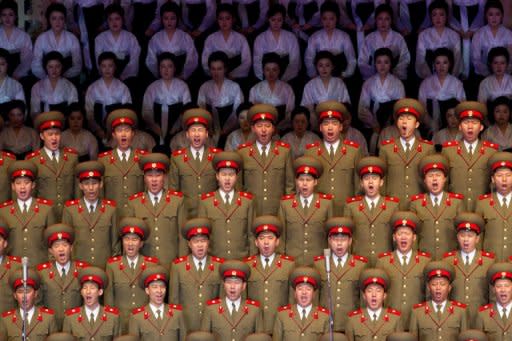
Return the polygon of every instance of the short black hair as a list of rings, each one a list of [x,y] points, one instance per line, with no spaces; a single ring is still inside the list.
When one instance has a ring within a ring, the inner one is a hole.
[[[54,60],[59,61],[62,66],[64,62],[64,58],[63,56],[60,52],[56,51],[50,51],[43,56],[43,65],[45,70],[49,62]]]
[[[229,59],[226,53],[222,51],[216,51],[212,53],[211,53],[208,58],[208,66],[209,66],[214,62],[219,61],[223,63],[226,68]]]
[[[98,57],[98,65],[102,63],[103,61],[108,60],[112,60],[116,65],[117,59],[117,58],[115,54],[113,52],[109,51],[103,51]]]
[[[286,9],[283,5],[279,4],[273,4],[269,9],[267,13],[267,18],[269,18],[275,15],[280,13],[283,17],[284,19],[286,16]]]
[[[170,1],[169,1],[162,4],[159,11],[160,17],[161,19],[166,12],[171,12],[175,13],[175,14],[178,19],[178,23],[181,16],[181,10],[179,6],[179,5],[174,2]]]
[[[67,15],[66,7],[61,3],[51,3],[47,8],[45,13],[45,17],[49,27],[50,19],[50,15],[54,12],[59,12],[63,14],[65,19]]]
[[[329,59],[334,66],[335,62],[335,58],[332,52],[325,50],[321,50],[323,51],[319,51],[315,56],[314,62],[315,66],[321,59]]]
[[[114,3],[109,5],[105,8],[105,19],[109,19],[107,18],[112,14],[116,13],[120,15],[124,22],[124,18],[125,12],[122,6],[118,4]]]
[[[327,1],[323,3],[320,8],[320,13],[322,16],[325,12],[329,12],[334,13],[337,19],[340,17],[340,11],[338,6],[335,2],[329,1]]]

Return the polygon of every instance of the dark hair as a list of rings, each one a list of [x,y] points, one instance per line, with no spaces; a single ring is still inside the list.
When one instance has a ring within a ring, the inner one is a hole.
[[[26,109],[26,105],[24,101],[23,100],[15,99],[17,100],[12,100],[9,102],[8,103],[6,112],[7,114],[12,111],[12,110],[17,108],[18,109],[23,113],[25,113]]]
[[[0,12],[4,10],[5,9],[12,9],[17,17],[18,11],[18,6],[15,0],[4,0],[0,2]]]
[[[47,66],[47,64],[51,61],[56,60],[60,62],[60,63],[62,66],[64,62],[64,58],[63,56],[60,52],[56,51],[51,51],[49,52],[43,56],[43,60],[42,62],[45,70]]]
[[[510,55],[509,54],[508,49],[502,46],[498,46],[493,48],[488,52],[487,61],[488,66],[490,71],[490,69],[491,65],[494,59],[495,58],[501,56],[505,57],[507,65],[508,65],[510,59]]]
[[[323,3],[320,8],[320,14],[322,15],[326,12],[333,12],[337,19],[340,17],[340,11],[338,6],[335,2],[329,1],[327,1]]]
[[[390,72],[392,68],[393,70],[394,64],[394,59],[392,51],[389,48],[385,47],[381,47],[383,48],[378,48],[374,53],[374,58],[373,56],[374,64],[375,64],[378,57],[382,56],[386,56],[389,58],[390,62],[390,67],[391,65]]]
[[[116,13],[121,16],[124,22],[124,17],[125,13],[123,7],[122,9],[121,5],[114,3],[115,4],[108,5],[105,9],[105,19],[109,19],[107,18],[112,14]]]
[[[5,60],[8,64],[10,55],[9,53],[6,49],[2,48],[0,48],[0,58],[6,59]]]
[[[47,8],[45,13],[45,17],[49,27],[50,19],[50,15],[54,12],[59,12],[63,14],[65,19],[67,15],[66,7],[61,3],[51,3]]]
[[[431,17],[433,10],[437,9],[441,9],[444,10],[446,15],[448,16],[449,12],[449,7],[446,1],[444,0],[436,0],[432,1],[428,8],[428,12]]]
[[[306,107],[302,106],[298,106],[294,108],[291,113],[291,119],[293,122],[294,117],[298,115],[303,114],[305,115],[309,125],[310,117],[310,113],[308,109]]]
[[[69,116],[71,113],[76,112],[80,112],[83,116],[85,119],[85,113],[83,107],[84,106],[81,106],[79,102],[74,102],[70,104],[69,104],[66,111],[66,115]]]
[[[262,58],[262,67],[269,63],[273,63],[277,64],[280,67],[281,60],[279,54],[278,54],[274,52],[268,52],[270,53],[265,53]]]
[[[384,3],[385,4],[381,4],[375,9],[375,13],[374,17],[377,17],[379,14],[384,13],[388,13],[388,14],[391,18],[392,22],[393,20],[393,11],[392,7],[388,4]]]
[[[117,59],[117,58],[115,54],[113,52],[109,51],[104,51],[106,52],[102,52],[98,57],[98,65],[99,65],[105,60],[112,60],[116,65]]]
[[[162,18],[165,12],[173,12],[176,16],[179,23],[179,20],[181,16],[181,11],[179,5],[174,2],[170,1],[166,2],[160,7],[159,15],[160,13],[160,18]]]
[[[242,102],[236,109],[236,114],[237,118],[239,117],[243,110],[249,110],[252,106],[253,105],[249,102]]]
[[[432,63],[434,64],[437,57],[442,56],[443,56],[447,57],[450,64],[449,69],[450,74],[452,70],[454,65],[454,56],[453,51],[448,48],[444,47],[440,48],[438,48],[434,51],[433,56]]]
[[[160,67],[160,63],[165,60],[171,60],[176,67],[176,55],[170,52],[166,51],[159,54],[158,54],[157,58],[157,62]]]
[[[503,5],[502,5],[501,1],[497,0],[488,0],[485,5],[484,10],[484,14],[486,15],[488,10],[492,8],[499,9],[502,15],[503,15],[504,11]]]
[[[216,17],[217,17],[223,12],[228,12],[234,19],[236,16],[236,12],[235,8],[232,4],[228,3],[222,3],[218,5],[216,11]]]
[[[510,111],[511,105],[511,99],[505,96],[500,96],[496,98],[491,102],[492,113],[493,112],[494,112],[497,106],[502,105],[506,105],[509,109]]]
[[[324,50],[317,52],[317,54],[315,55],[314,62],[315,66],[321,59],[329,59],[333,65],[334,67],[335,62],[335,58],[332,52],[325,50]]]
[[[446,116],[448,111],[448,110],[453,109],[461,102],[459,100],[455,98],[450,98],[452,99],[449,99],[444,103],[443,108],[445,108],[445,111],[441,113],[441,126],[443,127],[447,127],[448,125]]]
[[[267,13],[267,18],[269,18],[275,15],[280,13],[283,17],[284,19],[286,16],[286,9],[283,5],[279,4],[273,4],[269,9]]]
[[[209,66],[214,62],[219,61],[223,63],[226,68],[226,64],[227,65],[229,59],[226,53],[225,53],[221,51],[216,51],[212,53],[211,53],[208,58],[208,66]]]

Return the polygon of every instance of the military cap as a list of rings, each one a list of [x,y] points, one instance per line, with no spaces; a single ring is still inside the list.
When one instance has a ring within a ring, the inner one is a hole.
[[[203,125],[208,128],[210,126],[212,118],[211,114],[207,110],[200,108],[193,108],[185,111],[182,118],[182,121],[185,127],[189,127],[194,124],[199,124]]]
[[[410,211],[397,211],[392,214],[391,221],[392,226],[394,231],[402,227],[406,227],[410,228],[414,232],[416,232],[420,222],[416,214]]]
[[[326,232],[329,237],[336,234],[343,234],[347,235],[352,236],[354,225],[352,218],[346,217],[331,217],[325,221],[324,226]]]
[[[154,265],[156,266],[149,267],[145,269],[142,273],[140,277],[139,283],[142,288],[146,288],[149,284],[155,281],[162,281],[166,283],[167,285],[168,281],[168,270],[162,266],[160,265]]]
[[[73,341],[77,340],[75,336],[71,334],[63,332],[59,332],[57,333],[53,333],[47,336],[48,337],[44,340],[47,341]]]
[[[245,337],[244,341],[272,341],[272,339],[270,335],[263,333],[252,333],[254,334],[250,334]]]
[[[219,272],[220,276],[224,279],[231,277],[236,277],[241,279],[245,282],[247,281],[250,275],[251,271],[250,267],[245,263],[241,261],[237,260],[228,260],[221,264],[219,268]]]
[[[86,282],[93,282],[97,284],[100,289],[105,289],[108,285],[108,278],[106,273],[103,269],[93,266],[89,266],[91,267],[86,267],[82,269],[79,273],[79,279],[81,286]]]
[[[9,277],[9,284],[14,291],[21,286],[23,286],[23,269],[19,268],[12,273]],[[40,277],[38,273],[34,270],[28,267],[27,276],[27,280],[26,282],[27,286],[31,287],[35,290],[38,290],[40,286]]]
[[[387,336],[386,341],[417,341],[417,339],[414,335],[414,334],[407,332],[395,332]]]
[[[385,163],[380,157],[368,156],[370,157],[365,157],[361,159],[358,163],[356,167],[357,172],[361,178],[362,177],[367,174],[378,174],[381,178],[384,177],[387,168]]]
[[[484,121],[487,114],[487,107],[483,104],[479,102],[475,101],[464,101],[460,103],[455,107],[455,113],[459,118],[460,121],[467,118],[475,118],[481,121]]]
[[[458,339],[458,341],[487,341],[488,339],[487,335],[482,331],[474,329],[467,329],[459,334]]]
[[[92,178],[96,179],[100,179],[103,177],[105,170],[105,166],[101,162],[97,161],[86,161],[78,164],[75,168],[75,173],[80,182],[81,181]]]
[[[332,340],[329,333],[324,334],[320,337],[319,341],[348,341],[348,339],[345,335],[341,333],[333,332],[332,335]]]
[[[169,171],[169,163],[170,165],[169,157],[164,154],[160,153],[152,153],[144,155],[140,158],[139,165],[140,169],[144,172],[152,170],[160,170],[166,173]]]
[[[124,124],[128,125],[132,127],[137,127],[138,121],[137,114],[133,110],[126,108],[123,108],[114,110],[108,114],[107,119],[107,129],[114,130],[118,126]]]
[[[146,223],[143,219],[135,217],[123,217],[119,223],[119,235],[122,237],[128,234],[135,234],[139,236],[142,240],[146,240],[149,234],[149,229]]]
[[[325,119],[329,118],[333,118],[339,120],[340,122],[344,122],[346,118],[350,115],[348,110],[345,105],[339,102],[335,101],[325,101],[318,104],[315,109],[316,113],[318,117],[318,122],[321,123]]]
[[[423,177],[425,175],[430,171],[433,170],[438,170],[443,171],[444,174],[447,175],[449,170],[449,161],[442,154],[436,153],[437,154],[432,154],[424,156],[420,161],[419,166],[419,171]]]
[[[70,225],[63,223],[59,223],[48,226],[45,230],[44,233],[44,240],[49,248],[53,243],[58,240],[67,240],[71,245],[74,241],[74,236],[75,238],[74,229]]]
[[[444,277],[451,283],[454,279],[455,275],[455,271],[452,265],[443,261],[430,261],[425,267],[423,271],[424,277],[427,282],[434,278]]]
[[[301,156],[294,160],[293,163],[294,172],[297,177],[302,174],[308,174],[312,176],[317,179],[320,178],[323,172],[323,166],[321,162],[315,158],[308,156]]]
[[[471,212],[461,212],[454,218],[454,224],[456,228],[457,232],[464,230],[468,231],[470,230],[476,232],[477,234],[481,234],[485,227],[485,222],[483,218],[480,214]]]
[[[425,113],[425,109],[423,105],[418,100],[410,98],[404,98],[399,100],[394,104],[393,109],[393,116],[395,120],[402,114],[409,114],[415,116],[418,121]]]
[[[273,232],[278,238],[281,234],[282,228],[282,224],[280,219],[276,216],[268,215],[262,215],[264,216],[259,216],[253,219],[252,226],[252,230],[253,234],[257,237],[260,233],[265,232]]]
[[[15,161],[9,165],[8,170],[9,177],[13,180],[19,177],[29,177],[32,181],[36,179],[37,175],[37,166],[33,163],[29,161],[23,160],[18,160],[20,161]]]
[[[212,165],[216,172],[223,168],[229,168],[234,169],[238,173],[241,169],[243,165],[242,159],[237,152],[227,151],[223,151],[215,154],[212,161]]]
[[[209,236],[211,232],[211,222],[209,218],[203,217],[200,217],[187,220],[185,224],[182,226],[181,231],[182,235],[186,240],[190,240],[193,236],[202,235]]]
[[[289,279],[291,286],[295,289],[298,284],[305,283],[310,284],[315,290],[319,288],[320,282],[320,275],[318,271],[314,268],[305,266],[299,266],[294,269],[289,275]]]
[[[113,339],[115,341],[139,341],[140,339],[140,337],[135,335],[129,334],[124,335],[118,336]]]
[[[10,229],[8,225],[4,220],[0,218],[0,237],[1,237],[5,240],[7,240],[9,237]]]
[[[488,165],[489,169],[493,172],[500,168],[508,168],[512,170],[512,153],[508,152],[496,152],[490,157],[488,161]]]
[[[388,288],[390,281],[389,276],[383,269],[377,268],[367,268],[360,273],[359,280],[359,284],[362,292],[366,289],[366,287],[372,284],[377,284],[383,287],[386,292]]]
[[[34,126],[37,131],[41,132],[48,129],[56,128],[62,130],[64,127],[65,119],[64,115],[60,112],[56,111],[50,111],[48,112],[44,112],[36,116],[34,122]]]
[[[266,120],[276,124],[278,116],[278,111],[274,106],[267,104],[258,104],[252,106],[249,110],[247,116],[248,121],[253,124],[260,120]]]
[[[187,341],[216,341],[214,334],[207,332],[201,331],[197,331],[188,334],[185,339]]]
[[[487,271],[487,278],[490,284],[494,285],[495,281],[499,279],[508,279],[512,281],[512,263],[506,262],[499,262],[492,264]]]

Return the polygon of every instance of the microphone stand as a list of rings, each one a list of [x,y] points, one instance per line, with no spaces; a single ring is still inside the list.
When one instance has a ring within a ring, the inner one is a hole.
[[[329,315],[329,341],[333,341],[334,336],[333,333],[334,324],[333,313],[333,306],[331,290],[330,274],[331,270],[330,263],[331,254],[331,250],[328,248],[329,249],[324,249],[324,258],[327,277],[327,288],[328,292],[327,297],[328,297]]]

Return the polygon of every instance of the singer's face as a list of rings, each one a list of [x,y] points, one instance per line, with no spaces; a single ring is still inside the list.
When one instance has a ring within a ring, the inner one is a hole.
[[[372,310],[377,310],[383,306],[383,303],[386,297],[386,294],[384,289],[381,285],[377,284],[369,284],[363,292],[363,296],[368,308]]]
[[[406,227],[400,227],[398,228],[397,228],[393,235],[393,239],[395,243],[397,248],[401,253],[405,253],[409,252],[412,248],[413,244],[416,239],[416,235],[410,228]]]
[[[237,180],[237,174],[235,170],[231,168],[222,168],[217,172],[216,177],[219,188],[228,193],[234,190]],[[231,200],[233,199],[235,198],[231,198]]]
[[[161,281],[153,281],[146,287],[145,291],[149,298],[150,303],[159,306],[164,303],[166,291],[167,286],[165,282]]]
[[[93,178],[89,178],[91,179],[86,179],[82,181],[78,184],[80,189],[83,193],[84,198],[90,202],[95,202],[99,197],[101,188],[103,187],[103,182],[100,180]]]
[[[144,243],[138,235],[129,233],[122,237],[122,243],[124,254],[128,257],[133,258],[137,256]]]
[[[26,177],[17,177],[12,183],[11,187],[13,192],[16,193],[17,198],[23,201],[27,200],[32,196],[32,192],[35,188],[35,184],[30,178]]]
[[[295,180],[297,194],[298,192],[303,198],[307,198],[313,194],[315,187],[317,184],[317,179],[311,175],[307,174],[300,174]]]
[[[296,285],[295,292],[295,297],[297,304],[301,306],[302,307],[306,307],[312,304],[314,293],[314,289],[312,285],[307,283],[301,283]]]
[[[90,281],[86,281],[82,286],[81,293],[83,300],[84,304],[89,307],[93,307],[97,305],[99,302],[99,297],[103,294],[103,290],[99,288],[98,284],[95,283]]]
[[[276,235],[272,232],[262,232],[258,234],[258,236],[255,241],[256,246],[258,249],[261,255],[265,257],[269,257],[275,253],[275,250],[279,244],[279,240]]]
[[[424,183],[426,187],[429,192],[435,195],[439,195],[444,189],[445,184],[447,179],[446,176],[442,170],[436,169],[438,170],[435,169],[428,171],[424,178]]]
[[[342,257],[347,253],[350,248],[352,243],[352,239],[349,235],[345,234],[333,234],[328,238],[329,248],[330,248],[332,253],[337,257]]]
[[[53,242],[50,248],[49,249],[49,253],[55,258],[56,262],[62,265],[65,265],[70,259],[70,257],[72,249],[72,245],[66,240],[58,240],[54,242]]]
[[[144,173],[144,180],[146,187],[150,193],[157,194],[163,189],[165,182],[166,173],[160,170],[149,170]]]
[[[374,198],[379,195],[381,187],[384,185],[384,182],[380,175],[372,173],[368,173],[363,176],[360,184],[362,188],[364,193],[370,198]]]
[[[26,301],[24,305],[24,290],[23,286],[21,286],[15,291],[14,296],[15,300],[18,302],[18,306],[25,309],[25,310],[29,310],[34,306],[36,298],[38,297],[38,291],[33,289],[32,287],[28,286],[26,292]]]

